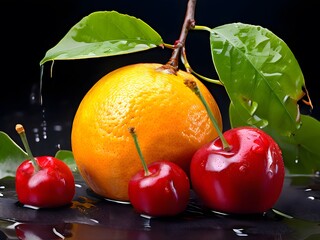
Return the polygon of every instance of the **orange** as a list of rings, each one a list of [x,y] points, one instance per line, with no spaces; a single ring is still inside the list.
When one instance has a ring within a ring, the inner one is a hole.
[[[78,169],[81,175],[92,190],[103,197],[115,200],[128,201],[128,182],[135,173],[143,168],[132,137],[128,129],[134,126],[141,149],[147,164],[159,160],[167,160],[177,163],[189,174],[189,167],[192,156],[199,147],[217,137],[216,131],[202,103],[195,93],[184,84],[184,79],[191,79],[196,81],[214,114],[220,127],[222,128],[222,121],[219,108],[214,98],[204,84],[191,74],[181,70],[174,74],[158,69],[163,65],[155,63],[138,63],[117,69],[102,77],[87,93],[82,100],[78,108],[73,121],[71,137],[71,146]]]

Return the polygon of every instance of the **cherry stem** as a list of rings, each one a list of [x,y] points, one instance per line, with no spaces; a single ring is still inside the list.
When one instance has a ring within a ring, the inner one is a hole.
[[[223,149],[226,151],[228,151],[230,150],[230,146],[226,140],[222,132],[219,127],[217,122],[212,112],[210,107],[204,97],[196,82],[188,79],[184,81],[185,85],[195,92],[195,93],[199,98],[205,107],[210,119],[214,126],[221,140],[223,145]]]
[[[166,65],[172,68],[174,72],[178,70],[178,60],[182,49],[185,47],[185,43],[189,30],[194,28],[195,26],[195,21],[194,17],[195,13],[196,0],[189,0],[187,6],[186,14],[179,38],[174,45],[174,49],[170,58]]]
[[[34,157],[29,146],[25,131],[24,127],[20,124],[17,124],[15,130],[16,128],[17,133],[19,134],[26,151],[28,156],[29,157],[31,161],[33,166],[34,166],[35,171],[39,171],[39,166]]]
[[[143,168],[145,172],[145,176],[148,176],[150,174],[146,163],[144,158],[139,144],[137,135],[134,127],[130,127],[129,130],[130,133],[134,140],[134,143],[139,155]]]

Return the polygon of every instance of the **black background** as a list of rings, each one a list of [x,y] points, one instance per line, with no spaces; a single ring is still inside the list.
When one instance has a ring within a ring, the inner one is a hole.
[[[43,107],[39,105],[40,60],[44,57],[46,51],[54,46],[67,32],[70,28],[85,16],[95,11],[108,10],[113,10],[134,16],[143,20],[158,32],[166,43],[173,44],[179,36],[183,21],[187,4],[186,0],[171,0],[153,1],[131,0],[104,1],[100,0],[46,0],[40,1],[34,0],[28,1],[2,0],[0,4],[1,8],[1,57],[0,130],[6,132],[15,140],[20,141],[14,130],[15,124],[19,122],[25,124],[27,130],[34,131],[42,124],[44,119],[47,127],[45,146],[50,149],[56,148],[57,142],[49,140],[59,138],[60,147],[64,149],[70,149],[70,132],[72,119],[78,105],[84,95],[95,82],[108,72],[123,65],[140,62],[154,62],[167,63],[171,54],[170,50],[155,49],[127,55],[96,59],[69,61],[56,61],[53,68],[53,77],[50,79],[50,63],[45,63],[43,83]],[[213,28],[227,23],[240,22],[260,25],[270,30],[285,41],[295,55],[303,72],[308,90],[314,106],[311,115],[319,119],[319,96],[317,88],[319,76],[319,22],[320,2],[312,0],[271,0],[265,1],[233,0],[227,1],[197,0],[195,17],[196,24]],[[207,32],[193,31],[188,36],[186,47],[189,61],[194,70],[208,77],[215,78],[209,46],[209,37]],[[212,84],[208,86],[215,96],[224,117],[225,129],[229,127],[227,114],[229,101],[223,88]],[[45,153],[44,148],[40,147],[35,149],[39,154]],[[53,127],[57,130],[57,126],[62,127],[57,131],[50,131]]]

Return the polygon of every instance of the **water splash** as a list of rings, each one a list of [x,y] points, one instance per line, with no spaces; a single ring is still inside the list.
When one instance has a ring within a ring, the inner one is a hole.
[[[39,101],[41,106],[43,106],[43,99],[42,95],[43,83],[43,77],[44,65],[41,65],[40,70],[40,77],[39,92]]]
[[[245,233],[243,233],[244,229],[240,228],[238,229],[233,229],[233,231],[237,236],[242,237],[246,237],[249,235]]]
[[[42,140],[46,140],[48,138],[47,131],[48,131],[47,128],[46,114],[46,110],[43,106],[42,108],[41,113],[41,122],[40,127],[34,127],[33,129],[34,139],[36,143],[40,142]]]

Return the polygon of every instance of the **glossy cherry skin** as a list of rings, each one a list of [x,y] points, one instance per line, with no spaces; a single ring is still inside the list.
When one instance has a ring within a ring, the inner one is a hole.
[[[129,199],[133,207],[138,213],[154,217],[169,216],[173,216],[183,212],[188,205],[190,193],[190,182],[188,177],[184,170],[176,164],[168,161],[157,161],[148,165],[149,175],[146,176],[143,169],[133,176],[129,182],[128,193]]]
[[[272,208],[278,199],[281,193],[283,185],[285,173],[285,169],[281,151],[278,145],[270,136],[260,129],[251,127],[239,127],[228,130],[223,134],[226,140],[231,145],[231,151],[224,151],[221,140],[217,138],[196,151],[191,161],[190,170],[190,176],[192,188],[206,207],[219,212],[239,214],[249,214],[262,213]]]
[[[40,168],[39,171],[35,171],[34,167],[31,160],[26,160],[20,164],[16,171],[16,176],[15,183],[18,200],[21,204],[42,208],[59,207],[71,203],[75,193],[75,183],[73,174],[70,168],[62,161],[56,158],[49,156],[43,156],[34,158],[38,163]]]

